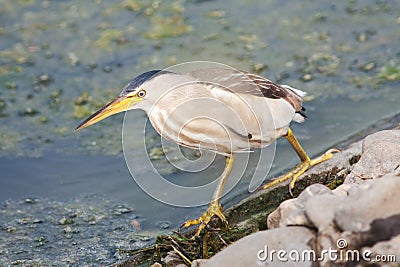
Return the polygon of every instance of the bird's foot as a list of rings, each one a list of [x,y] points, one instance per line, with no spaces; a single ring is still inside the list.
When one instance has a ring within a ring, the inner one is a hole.
[[[193,225],[199,225],[198,229],[196,233],[192,238],[199,236],[202,231],[208,224],[213,216],[215,216],[219,217],[221,221],[225,224],[226,227],[228,227],[228,222],[222,212],[222,208],[218,200],[213,200],[210,204],[208,208],[198,219],[190,220],[186,221],[181,227],[187,228]]]
[[[293,196],[292,191],[298,178],[308,170],[309,168],[332,158],[334,153],[340,152],[340,150],[336,149],[329,149],[329,150],[319,157],[312,159],[307,160],[302,162],[289,172],[267,184],[263,186],[263,189],[267,189],[284,182],[288,180],[288,179],[292,179],[289,185],[289,191],[292,196]]]

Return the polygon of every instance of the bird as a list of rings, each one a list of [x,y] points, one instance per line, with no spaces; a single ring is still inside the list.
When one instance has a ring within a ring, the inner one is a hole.
[[[144,110],[156,132],[164,138],[181,146],[196,149],[211,150],[226,157],[225,166],[207,210],[197,219],[188,220],[181,226],[186,227],[198,225],[198,229],[194,236],[199,236],[209,223],[212,217],[216,216],[228,227],[228,222],[224,215],[220,201],[225,184],[231,173],[238,153],[249,153],[255,149],[266,147],[279,138],[284,137],[294,149],[300,159],[300,163],[292,170],[262,187],[266,189],[290,179],[289,191],[293,190],[297,178],[311,167],[331,158],[337,150],[330,149],[317,158],[311,159],[302,147],[289,126],[292,121],[302,123],[306,117],[303,99],[306,93],[287,85],[282,85],[273,82],[259,75],[244,71],[225,67],[200,68],[182,73],[165,70],[152,70],[141,74],[130,81],[116,98],[83,121],[75,130],[80,130],[98,122],[114,114],[130,110],[139,109]]]

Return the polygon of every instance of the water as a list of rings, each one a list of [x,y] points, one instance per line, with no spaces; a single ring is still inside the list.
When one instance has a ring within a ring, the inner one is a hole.
[[[299,1],[290,5],[281,1],[230,1],[229,5],[221,1],[55,1],[2,1],[0,5],[0,201],[36,196],[64,200],[96,193],[131,207],[143,220],[142,229],[159,231],[157,221],[170,221],[175,228],[186,219],[199,215],[204,208],[177,208],[160,203],[143,192],[131,177],[122,155],[121,132],[123,116],[118,115],[78,133],[73,130],[85,117],[115,97],[130,79],[146,70],[163,68],[177,63],[194,60],[211,60],[249,71],[259,71],[261,75],[309,92],[305,104],[309,118],[303,125],[293,124],[293,131],[310,155],[316,155],[366,128],[380,119],[392,116],[400,111],[400,74],[399,23],[400,5],[395,1],[337,1],[333,4],[329,1]],[[279,140],[276,155],[269,177],[293,166],[298,160],[285,140]],[[224,159],[218,156],[211,169],[202,174],[179,173],[167,177],[185,185],[199,184],[199,179],[210,180],[222,171]],[[229,205],[238,200],[235,196],[239,194],[244,197],[249,182],[247,178],[222,200]],[[133,116],[138,120],[138,131],[145,120],[144,114],[139,112]],[[247,176],[255,164],[251,162]]]

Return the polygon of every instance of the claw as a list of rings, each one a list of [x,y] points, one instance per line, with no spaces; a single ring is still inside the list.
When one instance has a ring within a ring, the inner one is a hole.
[[[330,154],[339,153],[342,151],[339,149],[333,148],[328,150],[324,153],[326,154]]]
[[[183,224],[182,224],[180,228],[185,228],[189,227],[193,225],[199,225],[198,229],[196,233],[192,238],[192,239],[200,235],[200,234],[203,230],[208,224],[211,220],[213,216],[215,216],[219,217],[221,221],[225,224],[226,227],[228,227],[228,222],[222,212],[222,208],[218,201],[213,200],[210,204],[208,208],[198,219],[190,220],[187,221]]]
[[[289,179],[293,179],[292,180],[289,185],[289,192],[291,196],[293,196],[293,192],[292,191],[298,178],[308,170],[309,168],[332,158],[334,153],[337,153],[342,152],[338,149],[329,149],[329,150],[319,157],[312,159],[313,160],[308,159],[302,162],[293,169],[293,170],[286,174],[267,184],[263,186],[263,189],[266,189],[270,188],[275,185],[284,182]]]

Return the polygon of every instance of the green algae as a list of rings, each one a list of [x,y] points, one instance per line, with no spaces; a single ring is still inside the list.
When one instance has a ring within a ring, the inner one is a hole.
[[[94,44],[99,47],[104,49],[111,50],[113,46],[111,45],[114,43],[120,44],[125,42],[124,36],[125,36],[124,32],[120,30],[116,29],[106,29],[100,33],[100,36],[95,40]]]
[[[145,5],[141,2],[134,0],[124,0],[121,4],[123,8],[124,8],[133,12],[139,12],[144,6]]]
[[[208,12],[206,15],[207,18],[219,19],[222,18],[226,16],[226,12],[223,10],[215,10]]]
[[[394,65],[396,64],[391,64],[393,65],[385,65],[381,70],[379,74],[379,78],[383,81],[396,81],[400,80],[400,64]]]
[[[166,17],[166,18],[154,16],[151,20],[151,25],[152,25],[150,30],[143,35],[150,39],[158,39],[174,37],[180,36],[189,33],[193,28],[185,23],[185,19],[181,16]]]

